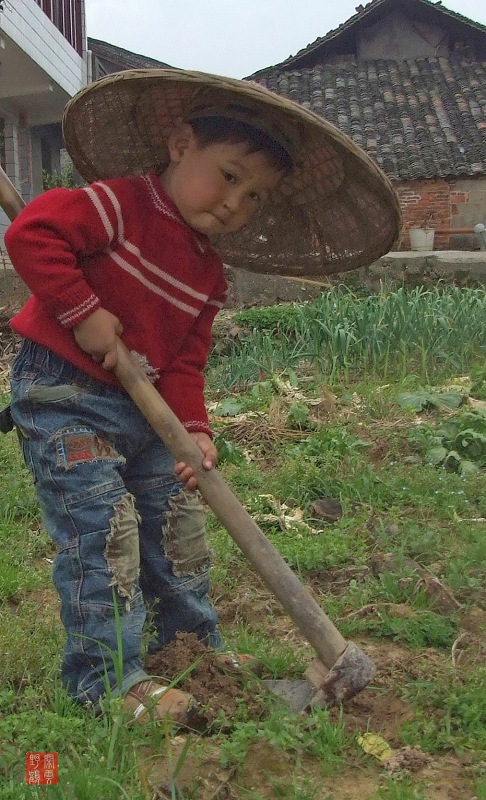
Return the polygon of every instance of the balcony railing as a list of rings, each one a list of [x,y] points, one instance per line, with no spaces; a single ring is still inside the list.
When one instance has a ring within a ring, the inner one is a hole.
[[[77,52],[81,56],[83,56],[83,32],[82,5],[81,0],[36,0],[36,2],[56,27]]]

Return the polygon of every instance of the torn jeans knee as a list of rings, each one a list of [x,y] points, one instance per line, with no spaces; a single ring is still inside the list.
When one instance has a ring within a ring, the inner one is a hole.
[[[198,493],[183,488],[177,493],[168,498],[169,508],[165,524],[162,529],[163,543],[166,556],[171,562],[174,575],[178,577],[185,577],[198,575],[208,569],[210,560],[210,553],[207,543],[205,529],[206,514],[203,507]]]
[[[128,605],[133,598],[136,590],[140,571],[139,530],[140,517],[136,510],[133,496],[127,493],[114,504],[114,514],[110,521],[110,531],[106,540],[105,556],[110,571],[113,577],[110,585],[115,587],[120,596],[127,599]]]

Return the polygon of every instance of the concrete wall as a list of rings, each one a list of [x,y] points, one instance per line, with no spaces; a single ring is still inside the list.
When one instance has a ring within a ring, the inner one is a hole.
[[[451,227],[455,228],[466,227],[474,227],[475,224],[480,223],[486,224],[486,177],[472,179],[456,180],[454,187],[454,191],[451,197]],[[470,237],[461,235],[458,235],[451,238],[451,244],[461,250],[466,247]]]
[[[482,176],[476,178],[464,179],[429,179],[417,181],[398,181],[393,183],[398,194],[403,214],[404,222],[402,236],[397,249],[408,250],[410,245],[408,231],[410,227],[423,227],[425,223],[439,231],[460,228],[473,228],[476,223],[486,224],[486,177]],[[467,250],[479,250],[479,240],[475,234],[463,234],[435,233],[434,250],[462,249]]]

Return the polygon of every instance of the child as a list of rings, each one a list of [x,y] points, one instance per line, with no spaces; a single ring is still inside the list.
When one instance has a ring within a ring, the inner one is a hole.
[[[6,245],[13,264],[33,294],[11,324],[25,338],[11,371],[12,413],[28,467],[33,475],[45,523],[57,549],[53,576],[61,601],[61,615],[67,636],[62,669],[63,684],[74,699],[97,706],[106,690],[125,696],[124,709],[142,720],[151,706],[158,719],[168,715],[183,724],[190,721],[192,697],[148,678],[141,660],[142,633],[148,608],[152,610],[155,635],[151,652],[170,642],[178,631],[195,632],[209,647],[223,648],[215,611],[208,598],[210,557],[205,538],[204,517],[191,465],[177,464],[113,376],[119,335],[200,447],[203,466],[211,470],[218,460],[205,408],[203,372],[209,352],[213,319],[227,297],[222,261],[209,240],[228,233],[235,261],[240,250],[235,233],[246,228],[251,242],[249,260],[271,241],[265,264],[284,263],[274,235],[278,206],[265,213],[279,198],[284,207],[296,206],[302,238],[305,200],[347,190],[330,204],[354,222],[345,242],[318,257],[320,274],[326,259],[345,269],[365,261],[370,229],[373,251],[384,253],[396,236],[398,218],[393,194],[380,172],[333,127],[291,103],[244,82],[175,70],[141,70],[113,75],[88,87],[68,105],[63,123],[67,147],[81,175],[92,182],[84,188],[50,190],[29,203],[6,233]],[[357,170],[358,202],[351,201],[343,154]],[[315,204],[307,226],[314,253],[320,248]],[[327,162],[319,168],[314,156],[325,149]],[[121,658],[122,678],[117,685],[117,658]],[[366,183],[365,219],[360,217]]]

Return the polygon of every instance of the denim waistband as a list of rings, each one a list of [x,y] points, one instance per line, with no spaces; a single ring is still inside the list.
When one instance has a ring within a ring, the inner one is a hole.
[[[28,377],[34,378],[40,374],[46,374],[60,379],[64,382],[74,383],[85,388],[92,388],[98,391],[104,389],[124,394],[123,389],[107,384],[95,378],[46,347],[29,339],[24,338],[13,363],[11,371],[12,380]]]

